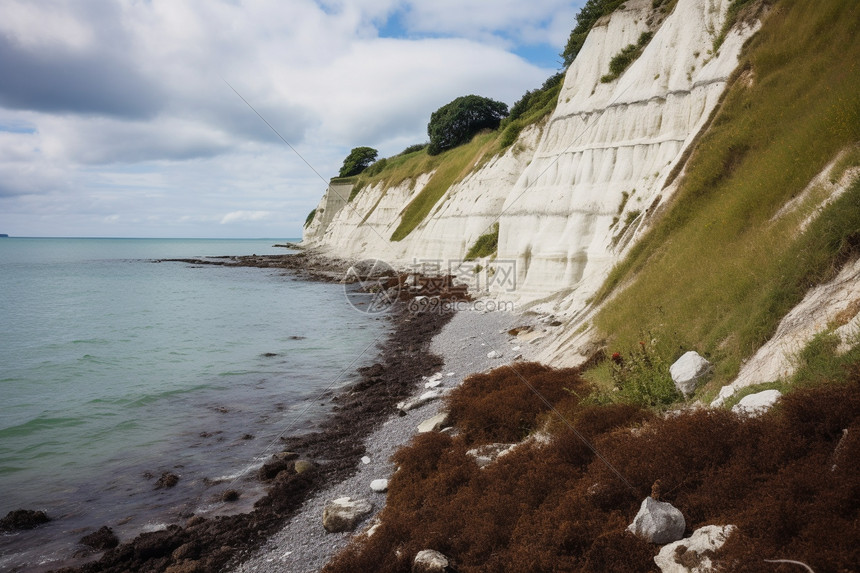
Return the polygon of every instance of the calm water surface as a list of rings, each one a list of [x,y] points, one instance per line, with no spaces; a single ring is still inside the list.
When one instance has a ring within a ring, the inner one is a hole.
[[[0,239],[0,489],[0,516],[19,508],[45,510],[55,521],[34,531],[0,536],[0,569],[37,570],[56,566],[77,549],[76,540],[103,525],[111,526],[124,539],[192,514],[224,510],[214,499],[229,486],[247,493],[231,511],[248,509],[256,492],[252,470],[276,449],[280,434],[300,431],[329,410],[325,389],[340,387],[354,379],[354,369],[371,362],[389,325],[383,317],[362,315],[347,304],[341,285],[304,282],[282,271],[155,262],[159,259],[289,252],[271,245],[284,240],[28,239]],[[158,476],[166,470],[181,476],[174,489],[153,490]]]

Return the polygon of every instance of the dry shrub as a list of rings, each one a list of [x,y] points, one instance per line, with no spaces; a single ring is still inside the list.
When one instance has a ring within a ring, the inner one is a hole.
[[[547,444],[529,440],[481,470],[466,452],[476,440],[499,441],[495,421],[454,438],[438,433],[419,436],[394,457],[400,469],[391,480],[387,505],[381,515],[382,525],[373,537],[354,542],[324,569],[329,573],[361,571],[408,572],[416,552],[431,548],[446,554],[460,573],[522,571],[655,571],[653,556],[659,550],[624,531],[654,481],[661,480],[662,498],[678,507],[687,518],[688,532],[705,525],[735,524],[738,529],[714,558],[725,571],[794,571],[794,565],[767,563],[763,559],[791,559],[807,562],[817,573],[856,571],[860,550],[860,374],[849,384],[799,392],[785,397],[782,404],[759,418],[740,418],[726,411],[698,411],[661,419],[630,406],[583,406],[567,392],[555,393],[559,409],[633,487],[633,492],[563,423],[547,423],[554,436]],[[486,409],[496,396],[510,413],[513,390],[498,377],[481,375],[466,384],[481,385],[488,394],[481,399],[471,394],[467,401]],[[562,372],[529,366],[532,379],[554,380]],[[532,425],[547,415],[546,408],[520,407]],[[462,412],[459,421],[494,420],[492,412]]]
[[[539,413],[549,410],[544,400],[555,406],[564,400],[578,402],[577,394],[588,395],[588,384],[580,378],[578,369],[564,369],[558,370],[536,363],[516,363],[485,373],[472,375],[448,397],[449,420],[460,428],[469,443],[490,443],[497,442],[510,443],[520,441],[534,429]]]

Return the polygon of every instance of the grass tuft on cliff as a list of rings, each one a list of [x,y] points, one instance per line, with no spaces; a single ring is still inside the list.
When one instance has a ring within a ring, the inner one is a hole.
[[[497,252],[499,231],[499,223],[495,222],[492,226],[489,232],[480,236],[466,254],[465,261],[471,261],[480,258],[488,257],[493,255]]]
[[[801,221],[816,207],[809,202],[785,216],[775,217],[780,208],[800,192],[839,152],[860,142],[860,42],[856,41],[860,4],[851,0],[824,0],[812,4],[798,0],[781,0],[773,7],[760,32],[749,42],[739,70],[710,128],[694,150],[677,194],[659,221],[611,273],[595,300],[599,302],[615,296],[596,317],[595,324],[607,337],[611,351],[625,352],[636,345],[641,331],[651,331],[667,351],[666,360],[672,360],[688,349],[696,349],[716,364],[716,374],[705,393],[712,393],[738,373],[741,363],[772,336],[781,318],[814,286],[833,277],[841,265],[860,252],[860,181],[821,213],[803,233],[799,231]]]

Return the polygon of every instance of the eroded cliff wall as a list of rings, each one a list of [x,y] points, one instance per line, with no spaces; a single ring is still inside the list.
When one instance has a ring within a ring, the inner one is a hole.
[[[428,173],[390,188],[380,184],[363,189],[354,200],[307,227],[304,242],[342,256],[382,258],[394,265],[408,265],[418,260],[460,261],[478,237],[500,222],[497,261],[514,261],[517,279],[516,289],[497,293],[525,304],[546,300],[564,304],[556,309],[573,314],[590,297],[648,220],[647,215],[672,192],[664,184],[719,101],[745,39],[755,31],[753,27],[737,26],[716,54],[711,53],[715,36],[720,32],[730,0],[680,0],[666,20],[656,27],[651,0],[633,0],[596,24],[566,75],[556,110],[548,119],[523,131],[516,143],[451,187],[425,219],[402,242],[389,241],[405,209],[433,175]],[[638,59],[615,81],[601,82],[613,56],[651,29],[655,34]],[[331,189],[319,206],[332,205]]]

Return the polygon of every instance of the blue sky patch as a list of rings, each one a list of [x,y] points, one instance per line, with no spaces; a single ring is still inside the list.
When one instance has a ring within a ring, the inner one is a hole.
[[[0,121],[0,132],[4,132],[20,134],[32,134],[36,132],[36,125],[23,121],[13,121]]]

